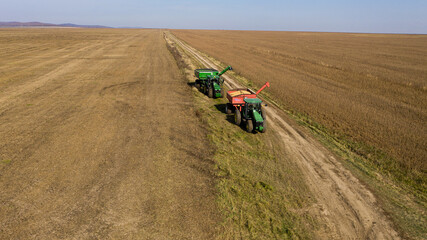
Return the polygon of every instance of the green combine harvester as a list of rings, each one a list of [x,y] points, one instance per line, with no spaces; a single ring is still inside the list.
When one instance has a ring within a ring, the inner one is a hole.
[[[214,98],[222,98],[225,96],[223,87],[224,79],[220,76],[222,75],[229,70],[233,70],[231,66],[227,66],[223,71],[219,72],[215,69],[196,69],[195,71],[195,75],[197,78],[195,82],[195,87],[200,91],[209,96],[207,97]]]

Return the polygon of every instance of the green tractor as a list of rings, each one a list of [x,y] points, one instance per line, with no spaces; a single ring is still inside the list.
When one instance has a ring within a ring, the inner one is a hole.
[[[208,95],[208,97],[213,98],[221,98],[225,96],[223,87],[224,79],[220,76],[222,75],[229,70],[233,70],[231,66],[229,66],[219,73],[218,70],[214,69],[196,69],[195,71],[195,75],[197,78],[195,82],[195,87],[203,93]]]
[[[245,122],[247,132],[251,132],[258,131],[264,133],[267,129],[267,124],[266,120],[267,118],[265,109],[262,105],[262,101],[257,97],[260,92],[267,87],[271,87],[270,86],[269,82],[267,82],[256,92],[248,88],[242,88],[230,89],[227,93],[227,98],[230,102],[226,104],[225,112],[228,114],[234,113],[234,119],[236,124],[240,125]],[[266,104],[263,106],[267,106]]]
[[[235,123],[239,126],[242,122],[245,123],[247,132],[251,132],[258,131],[263,133],[266,132],[267,128],[266,115],[265,110],[262,106],[262,101],[258,98],[244,98],[244,105],[239,109],[235,109]]]

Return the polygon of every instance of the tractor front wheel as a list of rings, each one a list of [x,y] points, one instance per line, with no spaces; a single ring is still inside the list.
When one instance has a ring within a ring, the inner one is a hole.
[[[213,88],[209,88],[208,91],[208,96],[209,98],[213,98]]]
[[[263,128],[261,132],[261,133],[265,133],[267,129],[267,122],[264,118],[263,127]]]
[[[194,86],[195,86],[196,89],[200,91],[200,87],[201,89],[200,84],[201,83],[198,83],[196,82]]]
[[[236,109],[235,111],[234,120],[235,118],[235,123],[236,125],[240,125],[241,123],[241,115],[240,111]]]
[[[247,120],[246,123],[246,128],[247,132],[251,133],[252,131],[253,133],[253,121],[251,120]]]

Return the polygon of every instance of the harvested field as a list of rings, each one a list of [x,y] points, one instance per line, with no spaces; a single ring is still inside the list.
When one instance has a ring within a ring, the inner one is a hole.
[[[215,236],[218,217],[215,201],[215,185],[206,135],[206,131],[193,111],[191,90],[183,80],[174,59],[167,49],[161,30],[67,29],[0,29],[0,239],[209,239]]]
[[[376,34],[282,32],[173,30],[172,33],[192,46],[223,62],[232,65],[235,71],[260,86],[266,81],[270,81],[272,87],[267,90],[280,100],[286,108],[306,115],[327,128],[337,137],[356,143],[351,145],[353,150],[372,159],[382,168],[399,169],[424,175],[427,170],[427,99],[427,35],[398,35]],[[389,157],[395,160],[388,161]]]
[[[191,88],[184,78],[202,63],[195,60],[208,62],[186,46],[169,41],[167,46],[164,37],[171,34],[159,30],[77,29],[0,29],[0,190],[0,239],[154,239],[313,238],[320,239],[373,238],[397,239],[401,236],[425,236],[423,212],[425,208],[405,204],[416,201],[399,194],[396,199],[403,199],[403,224],[394,225],[383,208],[383,203],[361,182],[327,149],[276,106],[268,107],[271,130],[264,134],[248,134],[223,113],[226,99],[211,99]],[[309,80],[317,75],[305,75],[294,68],[285,68],[284,73],[305,76],[301,81],[308,91]],[[322,77],[325,91],[339,91],[330,86],[347,86]],[[281,92],[289,92],[278,80],[272,82]],[[275,60],[269,64],[277,75],[280,61]],[[243,71],[244,67],[237,64],[235,69]]]
[[[206,110],[211,131],[213,131],[210,140],[219,150],[214,154],[220,175],[225,174],[226,178],[221,178],[219,185],[219,206],[226,214],[226,226],[222,234],[236,236],[234,229],[238,229],[237,238],[250,238],[259,239],[261,235],[268,239],[308,238],[323,239],[351,239],[355,238],[374,239],[400,239],[387,216],[383,212],[374,195],[363,185],[326,149],[319,144],[306,130],[297,125],[282,111],[271,105],[266,110],[270,129],[268,133],[254,134],[242,133],[242,126],[230,125],[225,122],[234,122],[232,114],[224,117],[225,99],[215,99],[215,109],[222,110],[220,114]],[[179,47],[183,55],[191,58],[190,65],[201,67],[219,68],[220,67],[201,55],[198,51],[172,36],[168,34]],[[424,233],[421,227],[421,231],[417,230],[423,223],[404,222],[409,223],[411,227],[402,227],[402,236],[415,229],[420,235]],[[234,78],[224,75],[228,88],[242,88]],[[256,188],[260,182],[273,192],[263,196]],[[186,71],[192,80],[192,71]],[[415,217],[421,215],[416,212]]]

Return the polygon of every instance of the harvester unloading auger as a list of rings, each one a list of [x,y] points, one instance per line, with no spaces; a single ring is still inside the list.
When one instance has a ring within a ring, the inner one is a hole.
[[[227,92],[227,98],[230,102],[226,104],[226,113],[230,114],[234,112],[234,119],[236,124],[240,125],[244,123],[248,132],[252,132],[256,130],[260,132],[266,132],[267,126],[266,117],[266,113],[261,100],[257,96],[265,87],[269,87],[269,81],[264,86],[256,92],[255,92],[248,88],[244,88],[232,89]]]
[[[214,98],[225,97],[223,85],[224,81],[224,79],[220,76],[222,75],[229,70],[233,70],[231,66],[229,66],[219,73],[218,70],[214,69],[196,69],[195,71],[195,75],[197,78],[195,82],[195,87],[205,94],[206,94],[211,98],[216,97]]]

